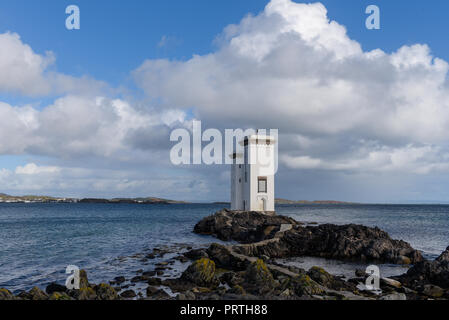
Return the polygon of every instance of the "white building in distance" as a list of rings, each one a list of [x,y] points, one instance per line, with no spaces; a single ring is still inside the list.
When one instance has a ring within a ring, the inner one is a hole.
[[[275,145],[277,142],[272,136],[258,135],[259,134],[246,137],[240,143],[243,147],[244,153],[234,153],[232,156],[234,160],[231,171],[231,210],[238,211],[251,211],[262,212],[268,214],[275,214],[275,173],[270,167],[267,163],[271,164],[271,167],[275,160]]]

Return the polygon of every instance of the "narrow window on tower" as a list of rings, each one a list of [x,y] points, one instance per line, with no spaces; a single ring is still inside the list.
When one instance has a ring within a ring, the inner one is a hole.
[[[267,193],[267,178],[265,177],[259,177],[258,180],[258,193]]]

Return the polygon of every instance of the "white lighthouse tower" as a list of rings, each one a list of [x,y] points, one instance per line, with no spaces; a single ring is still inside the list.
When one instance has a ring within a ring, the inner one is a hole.
[[[271,136],[255,134],[244,138],[240,143],[243,148],[243,153],[234,153],[232,156],[234,160],[232,165],[231,174],[231,210],[238,211],[251,211],[262,212],[266,214],[274,214],[275,212],[275,159],[275,144],[278,142]]]

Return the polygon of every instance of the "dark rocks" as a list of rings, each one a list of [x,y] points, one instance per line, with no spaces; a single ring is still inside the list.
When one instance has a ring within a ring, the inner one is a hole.
[[[114,278],[114,283],[119,285],[125,282],[126,281],[125,277],[121,276],[117,277]]]
[[[212,216],[206,218],[201,221],[195,226],[194,231],[195,233],[207,235],[213,235],[224,241],[236,240],[242,243],[251,243],[268,239],[273,237],[276,232],[280,231],[282,224],[297,224],[297,222],[291,218],[280,216],[270,216],[255,212],[236,212],[224,209]]]
[[[316,256],[325,258],[351,260],[356,260],[364,262],[372,261],[376,262],[401,264],[405,262],[416,263],[423,260],[421,253],[413,248],[407,243],[403,241],[391,239],[387,233],[377,228],[373,228],[357,225],[350,225],[340,226],[327,224],[314,227],[298,227],[285,233],[281,240],[281,248],[282,244],[288,248],[290,256]]]
[[[0,301],[3,300],[14,300],[16,299],[14,295],[8,290],[4,288],[0,288]]]
[[[244,285],[250,293],[256,294],[263,295],[270,293],[277,285],[274,280],[273,276],[265,263],[260,258],[257,261],[249,265],[245,273],[244,280]],[[245,290],[241,290],[242,292]]]
[[[182,275],[181,280],[188,282],[194,283],[196,285],[203,287],[214,287],[218,286],[219,282],[215,273],[216,267],[214,261],[206,258],[198,260],[188,267],[188,268]]]
[[[248,261],[236,255],[231,254],[230,248],[222,245],[216,244],[212,244],[207,250],[208,255],[217,265],[220,268],[231,270],[237,270],[241,271],[246,270],[248,265]]]
[[[75,293],[75,298],[78,300],[95,300],[97,299],[97,295],[94,289],[90,287],[84,287],[86,288],[82,288]]]
[[[107,284],[102,283],[94,287],[97,297],[98,300],[116,300],[118,297],[117,293],[114,288]]]
[[[422,261],[416,264],[404,275],[400,277],[397,277],[399,281],[416,290],[422,291],[424,285],[431,284],[445,289],[449,289],[449,247],[434,261]]]
[[[357,225],[338,226],[329,224],[325,225],[303,227],[292,218],[281,216],[269,216],[254,212],[236,212],[224,210],[204,219],[196,225],[194,230],[196,233],[213,235],[222,240],[237,240],[243,245],[233,247],[235,251],[247,256],[276,258],[310,256],[314,256],[334,259],[355,260],[365,262],[371,262],[405,264],[416,263],[424,260],[421,253],[413,248],[406,242],[392,239],[387,233],[377,228],[373,228]],[[217,262],[211,254],[210,249],[206,251],[211,259]]]
[[[160,286],[162,284],[162,280],[159,278],[149,278],[147,282],[149,285],[154,286]]]
[[[184,256],[192,260],[198,260],[204,258],[209,258],[209,257],[205,249],[195,249],[184,253]]]
[[[120,294],[120,296],[126,299],[131,299],[137,297],[137,294],[132,290],[128,290],[124,291],[124,292]]]
[[[427,296],[435,298],[441,298],[444,296],[445,292],[446,291],[439,287],[434,285],[429,284],[424,286],[422,293]]]
[[[50,296],[48,300],[55,301],[67,301],[74,300],[73,298],[66,293],[64,292],[53,292]]]
[[[48,295],[39,288],[37,287],[33,287],[29,292],[29,294],[31,298],[31,300],[46,300],[48,299]]]
[[[335,290],[355,290],[355,286],[332,275],[327,272],[322,268],[317,267],[313,267],[306,273],[310,278],[317,283],[325,287]]]
[[[67,290],[66,286],[60,285],[56,283],[51,283],[51,284],[47,286],[45,292],[49,295],[51,295],[56,292],[63,293],[67,291]]]

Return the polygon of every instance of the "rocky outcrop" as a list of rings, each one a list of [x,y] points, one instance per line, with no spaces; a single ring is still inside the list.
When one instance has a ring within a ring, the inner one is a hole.
[[[261,241],[272,237],[280,230],[282,225],[294,225],[298,223],[295,220],[284,216],[270,216],[255,212],[236,212],[225,209],[215,214],[200,221],[194,228],[194,232],[198,234],[208,235],[212,235],[223,241],[227,241],[234,240],[243,243],[251,243]]]
[[[426,285],[431,285],[441,287],[439,288],[449,289],[449,247],[434,261],[424,261],[420,262],[415,265],[404,275],[398,278],[398,280],[419,291],[424,292]],[[429,288],[426,290],[430,292]]]
[[[357,225],[338,226],[329,224],[316,226],[303,226],[298,222],[290,218],[281,216],[267,216],[254,212],[235,212],[224,210],[206,218],[196,225],[194,231],[197,233],[214,235],[222,240],[235,240],[243,244],[234,246],[233,250],[244,255],[257,257],[266,256],[272,258],[311,256],[336,259],[353,260],[365,262],[393,263],[398,264],[413,264],[424,260],[421,253],[413,248],[407,243],[403,241],[391,239],[387,233],[377,228],[373,228]]]
[[[327,224],[314,227],[298,227],[292,230],[285,232],[281,239],[281,243],[288,248],[288,255],[293,256],[316,256],[326,258],[351,260],[401,264],[413,264],[424,260],[420,252],[414,249],[406,242],[399,240],[394,240],[385,232],[377,228],[373,228],[357,225],[350,225],[340,226]]]

